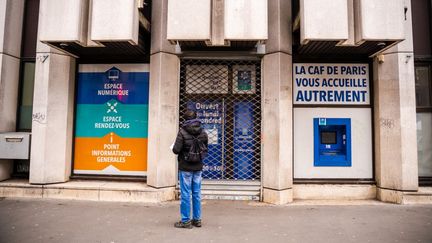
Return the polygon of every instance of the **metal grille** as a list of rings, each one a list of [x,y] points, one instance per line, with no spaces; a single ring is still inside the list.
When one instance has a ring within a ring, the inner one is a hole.
[[[209,136],[209,153],[204,161],[203,178],[208,179],[253,180],[260,179],[260,159],[261,149],[260,145],[261,129],[261,70],[260,61],[215,60],[185,59],[181,61],[180,84],[180,122],[183,123],[183,114],[188,109],[195,110]]]

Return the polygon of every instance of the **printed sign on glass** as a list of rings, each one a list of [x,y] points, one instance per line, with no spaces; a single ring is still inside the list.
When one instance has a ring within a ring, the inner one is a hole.
[[[256,76],[255,65],[234,65],[233,68],[233,93],[236,94],[254,94],[256,91]]]
[[[293,65],[294,81],[294,104],[303,104],[352,105],[370,105],[370,92],[369,71],[368,64],[307,64],[299,63]]]
[[[234,105],[234,114],[235,118],[234,127],[234,179],[253,179],[253,172],[254,152],[255,154],[254,145],[255,147],[254,135],[253,104],[250,102],[236,102]]]
[[[205,65],[207,66],[199,65],[186,65],[186,94],[224,94],[228,93],[228,66],[222,65]]]

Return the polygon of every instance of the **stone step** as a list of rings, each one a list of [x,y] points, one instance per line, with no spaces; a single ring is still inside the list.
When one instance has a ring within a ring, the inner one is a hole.
[[[168,188],[156,189],[148,186],[142,182],[124,182],[102,181],[93,181],[89,180],[81,181],[71,181],[64,183],[45,185],[30,185],[27,180],[9,180],[4,182],[0,182],[0,197],[20,197],[41,198],[58,199],[81,200],[104,201],[131,202],[156,203],[163,201],[175,200],[175,187]]]
[[[215,200],[247,200],[256,201],[260,200],[261,185],[260,181],[234,180],[204,180],[202,184],[202,196],[204,199]]]
[[[248,200],[255,201],[260,200],[260,196],[261,186],[260,181],[254,180],[203,180],[202,185],[202,195],[203,199],[214,200]]]
[[[206,189],[202,190],[202,192],[203,195],[230,195],[249,196],[258,196],[260,195],[260,191],[244,191],[234,190],[230,191],[224,190],[205,190]]]
[[[203,185],[239,185],[252,186],[252,185],[256,186],[260,186],[261,184],[262,183],[258,180],[214,180],[204,179],[202,182]]]
[[[202,190],[216,190],[235,191],[260,191],[260,186],[253,186],[255,185],[250,186],[246,186],[230,185],[207,185],[203,184],[202,186]]]
[[[254,180],[202,180],[202,198],[206,200],[243,200],[256,201],[260,200],[260,192],[261,190],[260,181]],[[179,198],[179,189],[177,186],[177,198]]]
[[[259,192],[258,195],[246,195],[230,194],[216,193],[214,194],[202,194],[202,199],[207,200],[229,200],[248,201],[259,201],[260,199]]]
[[[293,189],[293,196],[294,200],[365,200],[376,199],[377,190],[375,185],[359,184],[294,184]]]
[[[408,192],[404,193],[403,198],[403,204],[432,204],[432,187],[419,187],[419,190],[416,192]]]

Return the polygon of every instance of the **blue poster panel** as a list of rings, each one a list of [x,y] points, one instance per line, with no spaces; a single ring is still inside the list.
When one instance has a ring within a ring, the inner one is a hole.
[[[224,132],[222,124],[225,110],[221,101],[189,101],[187,104],[187,108],[196,112],[197,114],[197,118],[201,120],[202,126],[206,131],[208,135],[209,140],[208,144],[208,153],[207,157],[203,160],[204,165],[203,170],[203,178],[208,179],[221,179],[224,171],[223,160],[223,155],[222,151],[223,145],[223,134]]]
[[[235,118],[234,127],[234,176],[235,179],[253,179],[253,168],[254,148],[255,142],[253,138],[254,127],[253,122],[253,104],[250,102],[236,102],[234,106],[234,114]]]

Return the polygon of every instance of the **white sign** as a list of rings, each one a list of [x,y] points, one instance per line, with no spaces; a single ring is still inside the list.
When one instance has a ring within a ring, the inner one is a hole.
[[[208,136],[208,144],[218,144],[218,138],[219,134],[218,133],[218,129],[216,128],[211,128],[209,129],[205,129],[206,132]]]
[[[224,65],[186,65],[186,94],[224,94],[228,93],[228,66]]]
[[[294,104],[316,104],[345,105],[370,105],[369,71],[368,64],[307,64],[299,63],[293,65]]]

